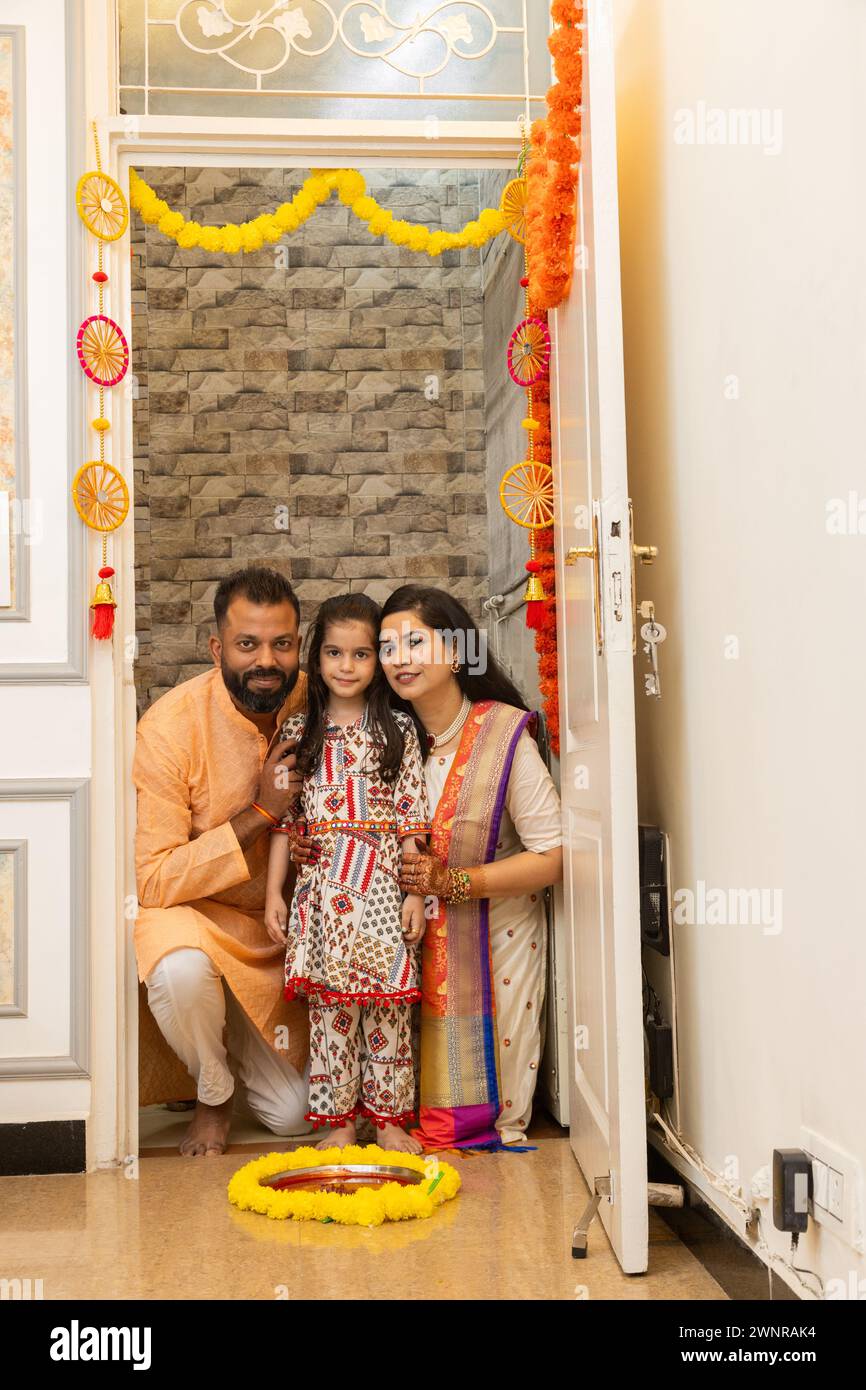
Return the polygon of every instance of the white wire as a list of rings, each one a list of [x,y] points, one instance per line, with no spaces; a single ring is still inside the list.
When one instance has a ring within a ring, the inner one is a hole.
[[[678,1133],[673,1130],[659,1112],[653,1112],[650,1118],[656,1121],[664,1131],[670,1145],[683,1157],[700,1171],[710,1185],[720,1192],[751,1222],[753,1210],[742,1198],[738,1187],[709,1168],[700,1156]]]
[[[823,1295],[823,1281],[815,1271],[800,1271],[782,1256],[770,1249],[763,1236],[761,1229],[761,1213],[759,1208],[749,1206],[740,1195],[740,1189],[728,1180],[713,1171],[679,1133],[675,1132],[659,1112],[651,1112],[649,1117],[661,1127],[670,1146],[698,1170],[712,1187],[718,1191],[738,1210],[746,1217],[749,1225],[756,1219],[757,1237],[754,1248],[756,1253],[765,1256],[768,1269],[774,1266],[780,1266],[793,1275],[802,1289],[814,1298],[816,1292],[800,1278],[800,1273],[807,1273],[818,1280]]]

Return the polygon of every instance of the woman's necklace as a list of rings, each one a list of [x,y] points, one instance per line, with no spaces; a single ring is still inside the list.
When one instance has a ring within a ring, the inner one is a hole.
[[[468,717],[472,704],[468,697],[464,694],[461,706],[456,718],[447,729],[436,735],[427,734],[428,749],[432,751],[449,743],[462,728]]]

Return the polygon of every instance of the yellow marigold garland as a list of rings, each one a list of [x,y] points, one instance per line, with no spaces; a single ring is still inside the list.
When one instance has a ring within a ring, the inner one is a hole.
[[[447,250],[483,245],[506,229],[506,219],[498,209],[484,209],[458,232],[432,231],[425,226],[394,219],[394,214],[381,206],[366,192],[366,182],[359,171],[349,169],[315,170],[290,201],[282,204],[272,213],[264,213],[249,222],[212,227],[187,220],[156,195],[153,189],[131,168],[130,173],[130,203],[146,223],[152,225],[184,249],[199,248],[207,252],[233,254],[257,251],[266,242],[275,243],[288,233],[296,231],[335,191],[358,219],[366,223],[371,236],[383,236],[392,244],[435,257]]]
[[[426,1219],[432,1215],[436,1207],[455,1196],[462,1183],[457,1169],[439,1159],[383,1150],[376,1145],[356,1146],[321,1150],[306,1146],[289,1153],[271,1153],[246,1164],[231,1177],[227,1188],[229,1201],[240,1209],[254,1211],[276,1220],[327,1221],[346,1225],[377,1226],[388,1220]],[[353,1193],[280,1190],[262,1186],[260,1180],[288,1170],[307,1167],[359,1163],[411,1168],[427,1176],[435,1165],[435,1174],[423,1182],[409,1187],[389,1182],[378,1188],[361,1188]]]

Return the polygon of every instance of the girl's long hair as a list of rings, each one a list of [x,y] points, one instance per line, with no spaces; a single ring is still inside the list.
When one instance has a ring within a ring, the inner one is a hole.
[[[359,593],[348,593],[329,598],[323,602],[306,636],[307,710],[305,727],[296,750],[298,770],[306,776],[312,775],[320,765],[324,744],[328,701],[330,692],[321,675],[320,654],[330,624],[345,622],[358,622],[368,628],[375,655],[375,675],[364,693],[368,709],[368,726],[379,755],[378,768],[368,770],[390,786],[396,781],[401,766],[404,748],[404,735],[395,718],[390,688],[378,659],[380,608],[369,596]]]
[[[487,648],[486,634],[482,635],[466,608],[448,592],[439,588],[408,584],[398,588],[382,606],[380,623],[397,611],[413,611],[427,627],[457,637],[460,667],[455,677],[462,692],[473,702],[490,699],[524,710],[530,710],[523,696]],[[416,725],[425,759],[429,755],[426,733],[410,702],[399,697],[392,691],[392,703],[398,708],[411,715]]]

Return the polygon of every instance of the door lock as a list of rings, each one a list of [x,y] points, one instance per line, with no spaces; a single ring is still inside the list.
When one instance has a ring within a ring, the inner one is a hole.
[[[601,654],[603,647],[601,572],[599,548],[599,527],[597,506],[593,506],[593,544],[589,546],[570,547],[564,557],[566,565],[574,565],[580,558],[592,559],[594,571],[594,606],[597,654]],[[631,544],[632,609],[633,623],[632,643],[633,653],[637,648],[636,578],[635,573],[637,559],[644,565],[651,565],[658,556],[658,547],[651,545],[641,545]],[[622,617],[621,586],[618,599],[616,592],[612,597],[617,618]],[[629,519],[630,535],[633,535],[632,514],[632,505],[629,499]],[[621,575],[614,575],[613,580],[621,585]]]
[[[637,607],[636,584],[636,566],[635,562],[639,559],[642,565],[651,565],[658,556],[658,547],[651,545],[637,545],[632,542],[631,549],[632,562],[631,569],[632,603],[633,631],[633,655],[637,650]],[[629,498],[629,535],[631,540],[634,535],[633,512],[633,504]]]

